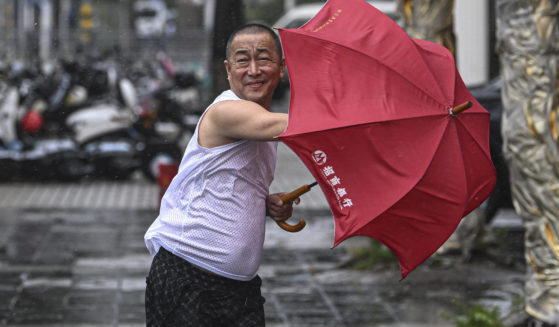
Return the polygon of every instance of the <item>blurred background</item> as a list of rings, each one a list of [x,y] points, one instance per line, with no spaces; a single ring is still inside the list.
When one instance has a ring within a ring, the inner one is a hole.
[[[306,21],[302,8],[294,8],[309,3],[320,4],[324,2],[309,0],[235,0],[225,1],[207,0],[122,0],[118,1],[102,0],[5,0],[0,3],[0,26],[3,32],[0,36],[0,58],[5,61],[17,60],[29,64],[40,62],[44,64],[57,59],[76,55],[76,51],[84,51],[88,56],[111,52],[130,63],[141,60],[153,60],[158,51],[164,51],[180,69],[194,70],[205,82],[206,87],[210,86],[211,77],[210,60],[213,54],[212,44],[222,42],[231,30],[240,23],[250,21],[259,21],[272,25],[291,9],[290,17],[299,16],[297,20],[293,19],[289,28],[298,27]],[[494,49],[495,37],[495,1],[474,0],[470,1],[456,1],[454,8],[454,31],[456,35],[457,61],[462,75],[468,84],[482,84],[498,73],[498,64]],[[393,8],[382,10],[400,21],[394,0],[378,0],[370,3],[377,3],[384,9],[392,4]],[[220,46],[218,52],[224,50]]]

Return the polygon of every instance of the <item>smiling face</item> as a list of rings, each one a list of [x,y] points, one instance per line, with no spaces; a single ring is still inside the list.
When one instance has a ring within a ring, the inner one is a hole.
[[[267,33],[259,33],[255,34],[239,34],[235,36],[231,43],[229,54],[229,58],[225,61],[225,65],[231,90],[242,99],[255,102],[266,108],[270,107],[272,101],[273,93],[284,73],[284,68],[285,62],[277,52],[277,48],[271,36]]]

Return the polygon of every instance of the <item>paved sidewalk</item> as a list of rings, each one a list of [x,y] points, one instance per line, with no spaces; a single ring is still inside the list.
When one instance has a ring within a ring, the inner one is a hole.
[[[397,265],[385,266],[382,270],[358,271],[345,266],[349,258],[347,249],[362,245],[365,239],[354,239],[335,249],[330,249],[333,235],[333,225],[329,216],[323,216],[301,209],[300,213],[309,223],[303,231],[293,234],[282,231],[272,221],[268,222],[263,262],[259,272],[264,282],[263,290],[266,301],[267,326],[278,327],[323,326],[409,326],[419,327],[452,326],[440,316],[440,312],[453,312],[452,298],[458,298],[468,302],[474,301],[500,307],[503,313],[509,312],[515,296],[522,293],[523,268],[500,264],[493,256],[480,255],[468,263],[461,262],[458,256],[436,256],[424,263],[400,283]],[[143,245],[143,234],[155,216],[155,210],[35,210],[5,209],[0,212],[0,219],[3,227],[0,231],[0,324],[14,326],[144,326],[143,302],[145,279],[151,260]]]

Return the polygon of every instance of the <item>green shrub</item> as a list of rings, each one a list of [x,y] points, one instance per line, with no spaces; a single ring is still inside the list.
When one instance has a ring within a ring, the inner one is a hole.
[[[392,252],[392,251],[381,243],[373,239],[370,240],[370,245],[366,247],[354,248],[347,249],[352,258],[351,260],[353,269],[364,270],[368,270],[378,265],[390,265],[398,263],[397,258]]]
[[[455,298],[453,301],[458,311],[457,315],[445,312],[440,315],[447,320],[455,322],[457,327],[505,327],[500,316],[499,309],[496,307],[488,307],[477,304],[467,304]]]

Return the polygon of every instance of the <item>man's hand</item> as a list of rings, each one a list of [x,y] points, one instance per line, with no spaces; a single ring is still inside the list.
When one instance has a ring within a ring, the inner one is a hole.
[[[277,193],[275,194],[271,194],[267,196],[266,203],[266,214],[276,221],[284,221],[291,217],[293,212],[293,202],[299,205],[300,199],[296,198],[294,201],[286,203],[283,202],[280,197],[286,193]]]

